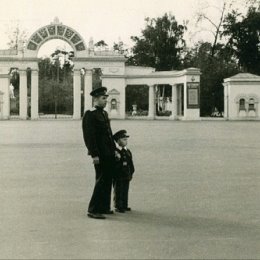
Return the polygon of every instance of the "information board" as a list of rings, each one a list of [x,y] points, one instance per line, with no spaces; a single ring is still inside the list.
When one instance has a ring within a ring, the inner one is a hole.
[[[199,83],[192,82],[188,82],[187,85],[187,108],[198,108],[200,107],[199,96]]]

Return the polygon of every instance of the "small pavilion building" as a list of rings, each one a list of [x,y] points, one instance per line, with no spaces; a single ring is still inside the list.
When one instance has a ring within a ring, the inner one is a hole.
[[[236,75],[229,78],[224,79],[224,84],[223,82],[224,90],[224,118],[228,120],[260,120],[259,102],[260,98],[260,76],[248,73],[240,73]]]

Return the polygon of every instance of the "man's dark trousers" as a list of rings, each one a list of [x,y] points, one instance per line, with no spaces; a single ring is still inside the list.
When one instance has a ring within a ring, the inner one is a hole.
[[[89,204],[88,211],[88,212],[93,213],[103,213],[110,210],[111,198],[112,181],[114,172],[115,172],[115,166],[114,157],[106,157],[104,158],[100,158],[100,163],[95,165],[96,177],[96,181],[93,193]]]

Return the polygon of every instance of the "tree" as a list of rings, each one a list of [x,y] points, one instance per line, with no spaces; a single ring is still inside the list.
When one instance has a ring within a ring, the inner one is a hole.
[[[235,1],[231,0],[223,0],[218,3],[220,5],[218,6],[209,5],[207,0],[205,6],[200,8],[197,14],[196,21],[196,25],[206,26],[205,30],[210,32],[213,35],[212,40],[198,42],[195,47],[189,50],[186,55],[184,61],[184,65],[190,67],[190,66],[199,67],[202,73],[201,78],[200,90],[201,114],[203,116],[210,116],[216,107],[222,113],[224,104],[223,99],[223,88],[222,84],[224,79],[237,73],[240,71],[237,62],[237,60],[234,56],[231,49],[226,44],[226,39],[223,34],[226,18],[228,14],[235,6]],[[214,16],[212,12],[214,9]]]
[[[14,87],[14,90],[19,90],[19,83],[20,85],[19,81],[20,83],[19,76],[19,70],[16,68],[12,68],[10,71],[10,85],[11,83]]]
[[[148,99],[149,87],[145,85],[128,85],[126,88],[126,111],[132,111],[133,109],[132,105],[137,105],[137,109],[143,111],[148,111]]]
[[[250,7],[246,16],[244,16],[236,11],[229,13],[225,21],[223,34],[228,38],[228,43],[227,45],[235,56],[239,61],[240,66],[246,71],[253,73],[260,74],[260,10],[254,7]]]
[[[92,78],[93,76],[92,81],[92,88],[94,89],[98,88],[102,86],[102,81],[101,76],[102,78],[102,72],[101,68],[95,68],[93,69]]]
[[[117,43],[115,41],[113,45],[113,50],[119,53],[120,54],[125,55],[127,58],[129,55],[129,50],[128,50],[126,45],[123,42],[123,40],[122,42],[120,38]]]
[[[18,50],[18,46],[20,42],[21,43],[24,44],[28,39],[28,32],[24,29],[22,29],[20,24],[17,21],[17,23],[9,25],[7,28],[7,34],[9,39],[8,43],[7,43],[10,49]]]
[[[260,0],[246,0],[246,4],[250,7],[259,8],[260,6]]]
[[[94,46],[102,49],[107,47],[108,46],[107,42],[106,44],[104,40],[102,40],[98,41],[98,42],[94,44]]]
[[[228,0],[224,0],[221,4],[220,8],[216,6],[211,6],[207,4],[206,7],[200,9],[197,14],[197,19],[196,24],[198,25],[205,21],[210,25],[208,27],[207,25],[208,30],[212,33],[213,37],[213,41],[212,41],[210,54],[212,58],[213,57],[217,48],[217,46],[221,37],[222,30],[223,26],[223,24],[227,10],[232,6],[232,1]],[[208,10],[213,7],[216,12],[214,13],[218,13],[218,18],[216,19],[211,18],[209,14],[208,15]]]
[[[222,44],[217,44],[214,57],[211,56],[212,47],[212,43],[208,42],[198,42],[194,48],[190,49],[184,60],[184,65],[188,67],[196,67],[200,68],[201,72],[200,87],[200,104],[201,116],[210,116],[216,107],[220,113],[224,110],[223,90],[223,79],[233,75],[239,72],[239,68],[236,61],[233,57],[232,52]]]
[[[181,66],[181,62],[182,60],[181,55],[185,46],[185,42],[183,38],[184,33],[186,29],[186,25],[178,24],[174,16],[166,13],[162,17],[156,18],[146,18],[146,28],[142,30],[142,34],[140,37],[136,36],[131,37],[135,44],[132,50],[133,54],[128,60],[128,64],[135,65],[145,66],[149,66],[154,67],[157,71],[164,70],[168,70],[179,69]]]
[[[58,113],[64,112],[70,114],[72,113],[72,101],[73,91],[72,87],[73,78],[72,74],[73,64],[72,59],[74,55],[73,52],[66,52],[62,50],[56,50],[51,56],[51,58],[47,58],[39,60],[39,100],[40,112],[45,113]],[[57,104],[57,96],[59,101]]]

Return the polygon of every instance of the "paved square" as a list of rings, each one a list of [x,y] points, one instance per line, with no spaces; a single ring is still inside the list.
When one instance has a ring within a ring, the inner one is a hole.
[[[158,121],[130,121],[112,121],[112,130],[127,129],[130,134],[129,144],[134,156],[136,172],[130,188],[130,204],[134,211],[123,214],[118,213],[103,220],[94,220],[86,217],[86,209],[94,186],[94,170],[83,143],[80,121],[0,121],[0,200],[1,204],[0,225],[0,258],[53,259],[179,259],[225,258],[244,259],[260,258],[260,122],[226,122],[222,121],[182,122]]]

